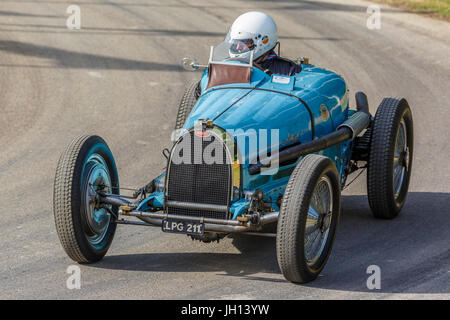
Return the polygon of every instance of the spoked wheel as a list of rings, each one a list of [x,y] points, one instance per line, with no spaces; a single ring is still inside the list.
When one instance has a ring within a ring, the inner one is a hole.
[[[306,220],[304,246],[305,244],[305,257],[308,266],[313,267],[321,256],[328,238],[329,234],[333,209],[333,194],[330,179],[326,176],[322,176],[319,181],[314,190],[308,210],[308,215]]]
[[[112,191],[112,183],[107,164],[101,155],[97,154],[92,154],[86,161],[83,177],[84,183],[81,190],[82,192],[82,201],[81,206],[83,211],[81,216],[83,223],[83,229],[89,242],[93,246],[98,246],[104,239],[112,218],[108,211],[108,210],[112,210],[112,206],[97,207],[95,204],[96,191],[103,191],[109,193]]]
[[[410,150],[408,146],[406,125],[404,119],[402,119],[396,135],[395,144],[393,164],[393,180],[394,196],[395,200],[398,200],[404,182],[409,168],[408,169],[410,154]]]
[[[111,152],[104,140],[97,136],[79,136],[66,149],[59,160],[54,185],[54,215],[57,232],[64,250],[73,260],[81,263],[94,262],[103,258],[112,242],[116,227],[117,208],[110,205],[100,205],[96,199],[97,191],[118,194],[119,190],[119,184],[116,166]]]
[[[287,280],[298,283],[304,283],[314,280],[324,267],[331,251],[337,226],[340,210],[340,187],[338,174],[335,165],[329,158],[313,154],[305,156],[296,167],[289,181],[283,198],[278,221],[277,240],[277,256],[280,269]]]
[[[413,146],[413,123],[411,111],[408,104],[405,99],[384,98],[378,109],[373,123],[368,166],[367,184],[369,204],[375,217],[387,219],[391,219],[397,216],[404,204],[407,196],[412,166]]]

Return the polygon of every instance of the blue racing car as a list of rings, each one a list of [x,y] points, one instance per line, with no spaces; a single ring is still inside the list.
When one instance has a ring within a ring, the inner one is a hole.
[[[304,283],[315,279],[324,267],[331,251],[341,209],[341,192],[349,175],[355,171],[367,169],[367,188],[370,207],[376,218],[391,219],[397,216],[406,201],[411,172],[413,149],[413,118],[407,102],[404,98],[384,98],[374,116],[370,115],[366,94],[356,92],[356,105],[354,109],[349,108],[349,94],[346,82],[336,73],[310,64],[305,57],[294,62],[302,70],[292,75],[271,73],[255,64],[251,53],[247,59],[228,56],[229,48],[220,45],[212,48],[208,64],[200,65],[192,58],[183,59],[184,67],[191,70],[204,69],[201,80],[193,82],[186,91],[179,106],[172,146],[162,151],[167,164],[163,173],[129,195],[120,194],[118,174],[113,156],[105,141],[100,136],[84,135],[76,138],[68,146],[59,160],[54,185],[54,213],[57,231],[62,245],[69,257],[80,263],[97,262],[106,254],[118,224],[157,226],[164,232],[183,234],[204,242],[217,241],[230,234],[240,233],[249,235],[275,237],[279,267],[286,279],[296,283]]]

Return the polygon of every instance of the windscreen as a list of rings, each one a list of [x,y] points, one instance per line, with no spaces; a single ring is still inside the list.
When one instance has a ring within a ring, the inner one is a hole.
[[[252,62],[252,50],[254,49],[255,45],[252,39],[234,39],[232,40],[226,40],[216,46],[212,48],[212,53],[210,59],[210,63],[225,62],[243,62],[248,65]]]

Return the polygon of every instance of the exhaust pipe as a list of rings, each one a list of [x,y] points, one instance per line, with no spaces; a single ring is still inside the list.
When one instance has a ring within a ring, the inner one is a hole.
[[[357,111],[348,119],[343,123],[337,127],[337,131],[336,132],[343,128],[347,128],[350,130],[351,134],[351,140],[352,140],[360,133],[369,126],[370,122],[370,116],[369,114],[362,111]],[[342,140],[343,141],[347,139]]]
[[[348,119],[345,122],[338,126],[337,130],[320,138],[298,145],[280,151],[277,156],[272,156],[262,159],[257,163],[249,166],[249,173],[252,175],[260,173],[261,167],[268,167],[276,163],[275,162],[281,163],[296,159],[301,156],[319,151],[340,143],[348,139],[352,140],[360,133],[370,125],[370,114],[363,111],[365,107],[361,107],[361,111],[357,111]]]
[[[370,115],[369,111],[368,100],[366,94],[362,92],[356,92],[355,96],[356,104],[357,111],[360,111],[366,113]]]

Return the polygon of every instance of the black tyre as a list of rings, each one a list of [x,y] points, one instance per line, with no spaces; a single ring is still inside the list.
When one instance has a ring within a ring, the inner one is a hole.
[[[339,177],[336,167],[332,161],[326,157],[313,154],[304,157],[298,164],[292,174],[288,183],[283,197],[278,221],[277,238],[276,242],[278,263],[281,271],[286,279],[295,283],[304,283],[314,280],[324,267],[331,251],[340,213],[341,201]]]
[[[80,263],[88,263],[100,260],[106,253],[112,241],[116,228],[115,218],[118,208],[110,206],[101,208],[94,200],[95,191],[100,189],[106,192],[118,194],[119,190],[119,181],[116,166],[111,151],[103,139],[98,136],[83,135],[73,140],[60,157],[55,176],[53,205],[56,228],[62,246],[71,259]]]
[[[413,146],[413,123],[412,114],[409,105],[405,99],[384,98],[377,110],[372,127],[368,166],[367,179],[368,201],[375,218],[391,219],[396,217],[404,205],[407,196],[412,166]]]
[[[194,106],[198,99],[201,93],[200,81],[193,81],[186,90],[180,102],[178,111],[176,121],[175,129],[181,129]]]

